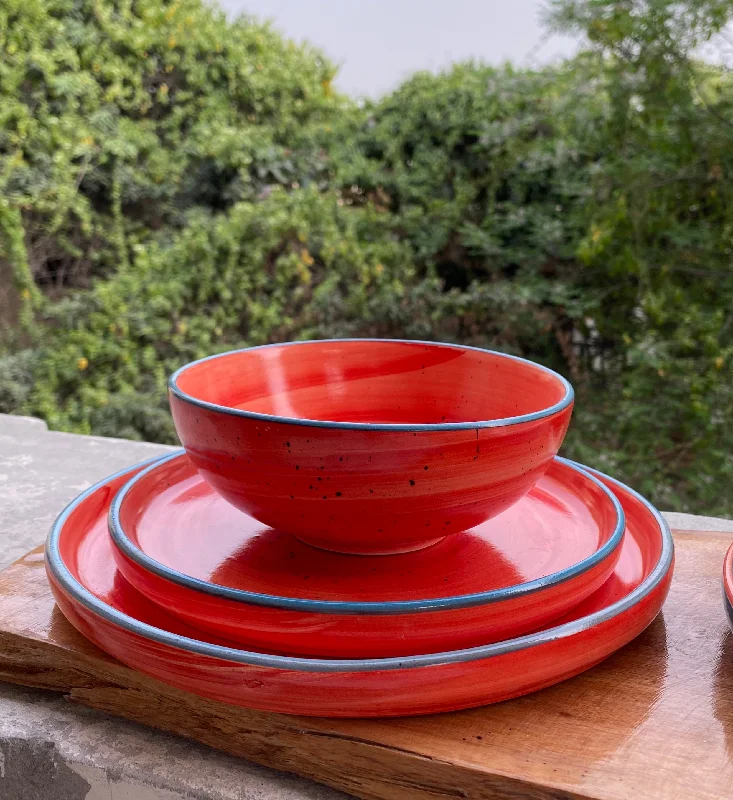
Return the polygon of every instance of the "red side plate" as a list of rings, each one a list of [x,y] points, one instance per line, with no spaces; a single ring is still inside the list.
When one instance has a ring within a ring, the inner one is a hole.
[[[633,491],[609,478],[602,478],[620,499],[626,513],[626,535],[614,573],[604,585],[555,626],[541,632],[475,648],[399,658],[336,660],[286,657],[228,647],[207,636],[203,637],[132,589],[117,570],[107,529],[107,514],[114,494],[141,466],[112,477],[87,490],[62,513],[49,534],[46,557],[48,575],[60,609],[85,636],[129,666],[179,688],[219,701],[270,711],[319,716],[388,716],[424,714],[484,705],[539,689],[586,670],[638,635],[656,617],[667,594],[673,566],[673,546],[670,532],[657,511]]]
[[[615,497],[602,483],[572,464],[556,459],[540,482],[525,498],[492,520],[421,551],[391,556],[351,556],[318,550],[285,533],[266,528],[227,503],[201,477],[185,453],[167,457],[139,473],[118,493],[109,515],[118,568],[135,589],[192,625],[251,649],[294,655],[345,658],[402,656],[476,646],[523,634],[556,619],[600,587],[612,572],[619,555],[625,526],[622,509]]]

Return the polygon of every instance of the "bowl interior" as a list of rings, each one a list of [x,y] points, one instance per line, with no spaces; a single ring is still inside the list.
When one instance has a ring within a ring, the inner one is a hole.
[[[551,408],[568,396],[568,386],[558,375],[531,362],[488,351],[449,345],[383,340],[342,340],[276,345],[233,352],[194,363],[179,372],[174,381],[179,390],[199,401],[255,413],[310,420],[381,424],[430,424],[483,422],[533,414]]]

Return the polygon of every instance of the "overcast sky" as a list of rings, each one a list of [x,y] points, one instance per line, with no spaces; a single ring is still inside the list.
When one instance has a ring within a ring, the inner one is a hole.
[[[219,0],[219,4],[231,14],[246,12],[274,22],[276,28],[295,40],[307,40],[323,49],[330,58],[339,65],[338,88],[350,94],[376,96],[393,88],[408,75],[420,69],[438,70],[453,62],[474,58],[496,65],[508,60],[518,64],[545,63],[573,52],[574,42],[555,36],[546,41],[541,21],[542,0]]]

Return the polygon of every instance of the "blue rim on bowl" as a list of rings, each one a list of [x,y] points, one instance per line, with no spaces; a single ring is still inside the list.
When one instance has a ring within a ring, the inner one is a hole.
[[[85,491],[68,505],[53,524],[47,540],[45,555],[48,567],[63,590],[93,613],[122,628],[140,636],[164,645],[225,661],[276,669],[315,672],[362,672],[425,667],[485,659],[527,649],[571,636],[608,621],[628,610],[654,590],[665,577],[672,564],[674,547],[670,530],[659,511],[638,493],[618,481],[594,470],[592,471],[627,492],[648,508],[657,522],[662,542],[662,548],[658,562],[641,584],[620,600],[598,611],[581,618],[531,634],[493,644],[441,653],[378,659],[333,660],[270,655],[202,642],[157,628],[135,619],[103,602],[77,581],[63,561],[59,547],[60,536],[67,519],[80,504],[110,481],[132,471],[133,466],[106,478]],[[149,460],[138,466],[150,464]]]
[[[415,600],[391,601],[348,601],[304,599],[253,592],[223,586],[189,576],[162,564],[144,553],[126,534],[120,519],[121,508],[125,498],[137,482],[156,469],[172,460],[185,457],[185,452],[181,450],[157,460],[131,478],[115,495],[109,511],[109,528],[112,539],[121,552],[144,569],[181,586],[217,597],[255,605],[305,612],[336,614],[390,615],[466,608],[489,604],[524,596],[570,580],[586,572],[609,557],[621,545],[625,529],[625,514],[616,496],[595,477],[575,463],[559,457],[554,459],[592,481],[607,497],[613,506],[616,516],[616,524],[610,538],[591,555],[567,568],[544,577],[513,586],[471,594]]]
[[[572,385],[563,377],[552,369],[520,357],[486,349],[448,343],[413,340],[367,338],[347,338],[343,339],[308,340],[264,345],[225,352],[205,357],[182,366],[171,375],[168,384],[169,391],[180,400],[208,410],[251,419],[314,427],[354,430],[389,431],[450,431],[509,426],[537,420],[551,416],[564,409],[574,401],[574,391]],[[177,384],[178,378],[187,370],[212,360],[247,352],[279,347],[295,347],[318,343],[341,343],[346,342],[373,342],[418,345],[450,348],[484,353],[522,363],[537,369],[553,377],[564,387],[565,393],[561,400],[545,409],[527,414],[511,417],[479,421],[440,423],[374,423],[340,422],[265,414],[217,404],[197,398],[183,391]]]

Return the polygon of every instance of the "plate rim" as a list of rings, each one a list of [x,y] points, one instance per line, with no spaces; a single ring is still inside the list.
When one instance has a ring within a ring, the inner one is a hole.
[[[733,625],[733,542],[727,549],[723,560],[722,579],[723,598],[729,618],[732,620],[731,625]]]
[[[290,597],[227,587],[187,575],[152,558],[131,540],[125,531],[120,518],[123,503],[135,485],[156,470],[175,460],[187,457],[183,449],[163,456],[137,473],[118,490],[111,503],[108,515],[108,527],[114,546],[141,568],[179,586],[217,598],[245,604],[303,612],[334,614],[394,615],[463,609],[498,603],[531,595],[565,583],[582,575],[611,558],[622,546],[625,529],[625,514],[617,497],[600,481],[579,465],[561,457],[552,459],[589,480],[600,489],[613,506],[616,516],[616,524],[609,539],[589,556],[564,569],[543,577],[506,587],[466,594],[411,600],[377,601],[323,600]]]
[[[638,604],[663,582],[672,566],[674,558],[674,545],[669,527],[659,511],[639,493],[619,481],[596,470],[592,471],[628,493],[642,503],[651,513],[658,526],[662,546],[659,558],[649,574],[638,586],[621,599],[591,614],[544,630],[501,642],[439,653],[376,659],[321,659],[265,654],[204,642],[167,631],[138,620],[104,603],[79,582],[67,568],[60,554],[59,540],[66,521],[77,507],[104,486],[137,468],[150,464],[150,459],[113,474],[91,486],[68,504],[51,527],[45,549],[46,565],[52,577],[69,597],[102,619],[133,634],[165,646],[221,661],[277,670],[331,673],[372,672],[441,666],[487,659],[547,644],[576,635],[613,619]]]

